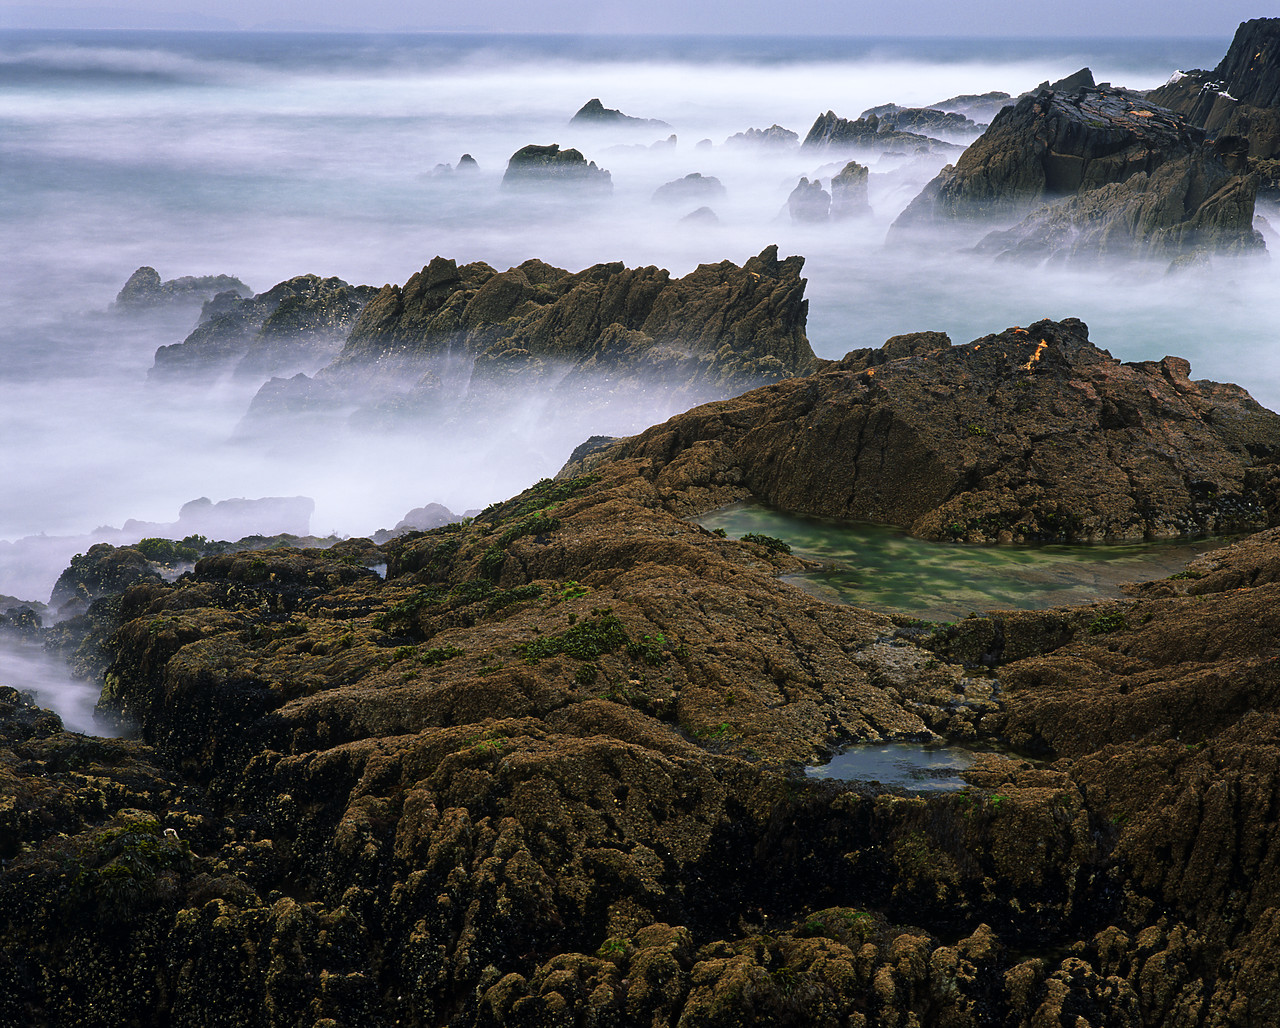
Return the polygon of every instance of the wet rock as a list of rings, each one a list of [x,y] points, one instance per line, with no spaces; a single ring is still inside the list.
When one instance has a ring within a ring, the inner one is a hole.
[[[1265,160],[1280,157],[1280,45],[1280,18],[1258,18],[1241,23],[1226,54],[1215,69],[1179,73],[1163,86],[1151,92],[1149,100],[1183,114],[1190,123],[1203,128],[1211,138],[1238,136],[1248,140],[1248,156]]]
[[[862,217],[872,213],[868,200],[868,191],[869,169],[851,160],[830,182],[831,190],[831,218],[837,220],[854,217]]]
[[[596,166],[594,161],[588,162],[581,152],[575,149],[561,150],[558,144],[542,145],[530,144],[517,151],[510,159],[502,181],[504,188],[514,189],[544,185],[566,186],[604,192],[613,190],[609,172]]]
[[[817,118],[801,145],[806,149],[834,152],[847,152],[851,150],[872,151],[878,154],[887,150],[916,154],[933,154],[960,153],[962,147],[920,134],[893,129],[874,115],[856,120],[843,119],[829,111]]]
[[[886,130],[909,132],[928,136],[947,135],[965,137],[976,137],[986,125],[979,125],[961,113],[933,108],[904,108],[894,104],[885,104],[862,112],[858,120],[864,121],[874,116]]]
[[[801,177],[798,184],[788,197],[787,208],[792,221],[809,222],[824,222],[829,219],[832,202],[831,194],[822,188],[821,182],[817,180],[810,182],[806,177]]]
[[[669,204],[685,204],[722,199],[726,194],[726,190],[717,178],[710,176],[705,176],[695,172],[667,183],[657,189],[652,198],[654,202]]]
[[[222,292],[203,307],[200,324],[183,342],[158,348],[149,376],[154,379],[177,376],[222,374],[233,367],[238,375],[264,377],[305,366],[310,370],[335,355],[365,304],[377,293],[371,286],[352,287],[341,279],[304,275],[286,281],[261,294],[247,298]]]
[[[621,125],[632,128],[659,129],[670,129],[670,125],[665,122],[654,119],[645,119],[626,115],[619,110],[605,108],[597,97],[586,102],[570,120],[570,125]]]
[[[219,293],[231,291],[241,296],[249,296],[252,291],[238,279],[228,275],[198,276],[186,276],[163,281],[155,269],[145,266],[137,269],[129,278],[116,297],[114,308],[123,311],[136,311],[164,306],[196,304],[207,301]]]

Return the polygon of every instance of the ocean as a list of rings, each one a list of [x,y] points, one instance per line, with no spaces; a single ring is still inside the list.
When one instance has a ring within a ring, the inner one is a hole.
[[[784,209],[799,176],[829,178],[844,162],[798,150],[760,151],[725,145],[732,134],[778,124],[802,136],[827,109],[849,119],[878,104],[928,105],[962,93],[1021,92],[1089,65],[1098,81],[1150,89],[1179,69],[1214,66],[1230,41],[1222,38],[1153,41],[421,36],[95,32],[0,32],[0,452],[0,594],[44,601],[59,570],[93,530],[134,519],[169,523],[189,499],[303,495],[314,499],[313,533],[368,534],[430,501],[461,511],[501,499],[556,471],[580,437],[557,431],[554,413],[532,406],[467,439],[445,431],[315,437],[304,428],[250,441],[235,431],[261,381],[230,379],[190,386],[147,381],[156,347],[181,341],[194,325],[191,310],[130,319],[106,313],[133,269],[149,264],[165,277],[230,273],[258,291],[303,272],[338,276],[354,284],[402,283],[436,255],[506,267],[534,257],[574,271],[604,261],[659,265],[680,276],[702,262],[743,261],[771,244],[807,259],[810,343],[825,358],[911,330],[946,330],[956,343],[1043,317],[1084,319],[1095,342],[1125,360],[1187,356],[1195,376],[1240,382],[1268,407],[1280,406],[1280,362],[1274,353],[1280,294],[1274,261],[1218,261],[1171,276],[1163,266],[1073,268],[997,264],[941,244],[927,253],[885,250],[885,232],[896,215],[945,161],[887,156],[871,164],[870,218],[815,226],[791,222]],[[508,157],[522,145],[553,142],[577,148],[612,174],[611,196],[573,206],[518,204],[499,187]],[[717,176],[728,190],[715,225],[691,226],[649,200],[657,186],[693,172]],[[589,99],[671,128],[570,128],[569,118]],[[675,411],[619,409],[591,428],[612,435],[637,430]],[[480,164],[472,177],[445,173],[466,152]]]

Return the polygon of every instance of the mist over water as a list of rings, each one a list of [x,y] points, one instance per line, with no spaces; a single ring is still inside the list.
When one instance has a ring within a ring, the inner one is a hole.
[[[904,332],[940,328],[958,342],[1042,317],[1082,317],[1096,342],[1126,360],[1185,355],[1197,376],[1240,382],[1267,406],[1280,406],[1280,372],[1272,352],[1280,305],[1274,261],[1220,262],[1167,277],[1164,266],[1075,269],[998,264],[957,251],[954,240],[923,251],[884,250],[887,226],[947,159],[855,155],[870,166],[870,218],[808,226],[790,221],[785,201],[801,175],[826,181],[852,156],[725,147],[731,134],[779,124],[801,135],[828,108],[849,119],[878,104],[925,105],[962,93],[1020,92],[1090,64],[1097,80],[1149,89],[1180,68],[1215,65],[1229,40],[1162,41],[1148,46],[1091,41],[591,40],[95,33],[0,33],[0,225],[1,470],[0,540],[54,535],[34,565],[0,542],[0,593],[45,601],[57,573],[97,526],[174,521],[182,504],[197,497],[312,496],[314,533],[367,534],[434,500],[460,512],[503,498],[557,470],[585,435],[634,432],[676,411],[622,402],[584,419],[533,396],[474,425],[420,423],[397,432],[284,424],[266,438],[237,431],[261,380],[225,377],[210,385],[146,381],[156,347],[180,342],[196,323],[197,306],[127,316],[105,313],[134,268],[150,264],[164,277],[231,273],[259,292],[297,274],[336,275],[353,284],[402,283],[436,254],[504,269],[533,257],[574,272],[601,261],[660,265],[681,276],[702,262],[743,261],[770,244],[807,259],[810,343],[825,358]],[[523,145],[573,145],[613,175],[611,196],[557,201],[501,191],[507,158]],[[649,201],[656,187],[692,172],[719,177],[728,194],[714,203],[718,226],[681,224],[695,204],[665,208]],[[671,129],[569,128],[569,117],[593,96],[630,115],[667,121]],[[466,152],[481,165],[474,176],[432,173]]]

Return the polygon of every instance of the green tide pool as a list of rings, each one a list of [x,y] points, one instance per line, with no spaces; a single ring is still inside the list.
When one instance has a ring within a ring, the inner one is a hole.
[[[742,503],[712,511],[695,520],[709,530],[723,529],[731,539],[758,532],[789,543],[795,555],[824,564],[821,570],[784,579],[823,599],[938,621],[954,620],[989,609],[1038,609],[1120,597],[1122,584],[1163,578],[1181,572],[1188,560],[1225,544],[1223,539],[1092,545],[970,545],[919,540],[896,528],[876,524],[843,522],[784,514],[756,504]]]

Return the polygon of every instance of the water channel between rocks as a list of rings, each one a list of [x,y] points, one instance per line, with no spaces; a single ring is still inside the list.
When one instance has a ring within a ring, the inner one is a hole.
[[[916,539],[896,527],[789,515],[745,501],[697,517],[696,522],[709,530],[724,529],[731,539],[753,532],[776,537],[789,544],[797,556],[823,563],[823,570],[784,579],[823,600],[900,613],[932,621],[949,621],[989,609],[1038,609],[1118,598],[1124,583],[1163,578],[1181,571],[1189,560],[1226,543],[1222,539],[1086,545],[1032,544],[972,545]]]

